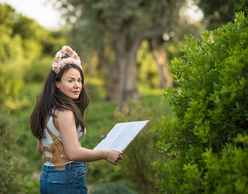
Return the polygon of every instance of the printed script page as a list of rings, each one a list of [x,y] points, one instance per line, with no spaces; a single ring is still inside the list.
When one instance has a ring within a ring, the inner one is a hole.
[[[121,152],[125,150],[126,148],[133,140],[139,133],[147,124],[149,121],[150,120],[147,120],[143,121],[136,121],[125,123],[120,123],[116,124],[112,130],[108,133],[107,137],[100,142],[94,149],[97,150],[110,150],[114,149],[119,151]]]
[[[103,140],[93,149],[96,150],[109,150],[110,147],[114,142],[119,135],[124,131],[126,127],[129,123],[127,122],[125,123],[120,123],[116,124]]]

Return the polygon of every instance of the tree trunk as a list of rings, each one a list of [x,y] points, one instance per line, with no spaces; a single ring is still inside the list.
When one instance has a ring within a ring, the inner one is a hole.
[[[169,72],[167,56],[168,55],[166,51],[162,49],[161,50],[161,45],[162,45],[164,41],[163,40],[161,37],[155,37],[153,38],[148,40],[150,48],[150,49],[157,64],[158,68],[158,73],[160,80],[160,82],[159,87],[162,88],[173,87],[173,79]]]
[[[109,73],[110,78],[109,82],[107,86],[107,90],[106,99],[108,101],[112,101],[112,102],[117,100],[117,97],[119,85],[119,81],[118,76],[119,78],[119,69],[118,71],[119,67],[118,66],[114,66],[112,71],[110,75]]]
[[[130,28],[132,24],[132,19],[124,21],[121,31],[115,33],[115,43],[117,51],[117,62],[119,66],[119,89],[120,93],[119,100],[119,111],[122,111],[123,106],[129,107],[129,103],[128,99],[131,98],[135,100],[141,100],[141,95],[138,90],[137,77],[137,69],[136,60],[137,52],[143,39],[148,39],[154,37],[162,37],[162,35],[165,31],[165,29],[169,24],[169,20],[171,12],[172,5],[172,1],[168,0],[162,0],[162,3],[165,10],[166,15],[163,22],[162,26],[156,27],[158,28],[147,29],[136,33],[133,39],[133,41],[129,41],[128,37],[130,32]],[[168,72],[165,68],[164,73]]]
[[[126,94],[127,86],[128,73],[127,71],[128,67],[127,66],[127,54],[125,50],[126,43],[126,39],[125,34],[119,34],[121,35],[117,36],[116,42],[117,56],[117,61],[119,68],[119,102],[118,107],[119,105],[119,111],[123,110],[122,109],[123,103],[125,107],[126,104],[127,106],[127,92]]]
[[[100,53],[98,54],[99,64],[102,66],[107,70],[109,77],[109,81],[107,86],[107,90],[106,99],[108,101],[116,101],[117,99],[118,90],[119,86],[119,66],[117,65],[112,64],[111,66],[110,62],[106,59],[108,58],[103,55],[103,54]]]
[[[159,74],[160,79],[160,83],[159,87],[162,88],[173,87],[173,79],[169,72],[168,64],[167,55],[166,51],[161,50],[157,50],[153,49],[152,53],[157,63]]]
[[[131,99],[136,100],[141,100],[141,95],[138,90],[137,77],[137,70],[136,59],[130,58],[128,62],[128,72],[127,89],[127,96],[128,98],[131,97]],[[131,52],[130,55],[133,55]],[[136,57],[136,54],[135,55]]]
[[[120,93],[119,100],[119,111],[122,111],[123,106],[125,107],[129,107],[129,98],[136,100],[140,100],[141,99],[141,95],[138,90],[137,79],[137,75],[136,57],[140,42],[135,42],[135,43],[132,48],[125,45],[128,45],[128,39],[124,31],[123,33],[120,33],[116,40],[117,56],[117,60],[119,67],[119,89]]]
[[[120,93],[119,102],[119,111],[121,111],[123,107],[129,107],[129,98],[133,99],[134,100],[139,100],[141,99],[141,95],[138,90],[137,77],[137,73],[136,60],[131,57],[130,55],[133,55],[133,53],[128,53],[131,51],[127,52],[126,52],[124,56],[128,55],[128,57],[121,57],[124,55],[120,55],[118,61],[120,71],[119,72],[119,89]]]

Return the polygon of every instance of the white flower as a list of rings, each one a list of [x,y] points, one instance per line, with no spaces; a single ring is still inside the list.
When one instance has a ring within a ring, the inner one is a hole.
[[[65,45],[65,46],[62,47],[62,50],[65,54],[68,46]]]
[[[52,66],[53,67],[57,67],[58,66],[57,62],[54,62]]]
[[[74,64],[80,67],[82,70],[81,61],[77,53],[70,48],[71,47],[64,45],[61,50],[56,53],[53,65],[52,64],[52,69],[55,73],[59,73],[60,69],[61,69],[67,64]],[[65,58],[62,61],[61,58],[67,54],[71,57]],[[72,55],[68,54],[71,53]]]
[[[63,57],[64,55],[59,51],[58,51],[55,56],[56,57]]]

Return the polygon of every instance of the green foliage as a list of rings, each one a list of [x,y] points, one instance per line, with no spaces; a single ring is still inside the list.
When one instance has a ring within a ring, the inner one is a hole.
[[[7,4],[0,4],[0,36],[1,34],[0,48],[0,133],[0,193],[39,193],[38,181],[31,178],[31,171],[34,169],[33,166],[37,165],[41,166],[41,162],[30,162],[40,160],[40,155],[32,153],[33,148],[36,147],[36,141],[32,136],[29,129],[28,118],[34,105],[37,95],[36,87],[32,85],[27,91],[24,81],[39,81],[44,80],[44,66],[48,67],[48,64],[52,65],[52,59],[44,58],[40,55],[44,53],[48,54],[49,50],[45,49],[45,45],[50,43],[49,48],[54,48],[51,44],[55,44],[62,48],[59,44],[66,40],[61,36],[51,33],[52,38],[48,39],[48,31],[40,26],[33,20],[15,12],[13,8]],[[25,76],[28,80],[23,80]],[[54,50],[51,56],[55,54]],[[43,47],[44,41],[46,43]]]
[[[62,46],[66,45],[66,39],[67,31],[61,29],[58,31],[44,31],[43,29],[43,35],[41,39],[41,43],[43,47],[42,51],[44,55],[54,56],[62,47]],[[45,37],[44,35],[45,32]]]
[[[20,175],[22,174],[26,174],[25,170],[23,170],[22,165],[25,161],[25,160],[22,156],[18,154],[19,149],[16,143],[17,139],[15,135],[17,134],[16,132],[15,125],[10,123],[10,121],[8,118],[9,115],[5,113],[1,108],[0,111],[0,181],[0,193],[18,193],[24,192],[26,191],[24,179],[26,179]]]
[[[15,98],[15,97],[19,92],[25,80],[29,82],[33,81],[44,81],[48,71],[52,64],[53,59],[48,57],[43,56],[43,54],[53,56],[65,43],[65,39],[63,36],[66,32],[51,32],[41,27],[37,22],[18,13],[8,4],[0,4],[0,33],[1,37],[0,46],[0,103],[4,105],[5,109],[12,110],[20,108],[20,107],[27,102],[22,102]]]
[[[41,170],[40,169],[40,168],[42,164],[41,158],[41,154],[37,152],[36,147],[37,143],[35,138],[33,136],[30,131],[28,119],[29,118],[35,104],[37,98],[41,90],[42,86],[42,84],[33,83],[33,84],[29,83],[22,86],[21,91],[21,92],[14,98],[19,100],[19,102],[22,102],[18,109],[13,110],[10,118],[16,122],[18,123],[18,127],[17,140],[16,144],[20,147],[22,148],[21,153],[24,157],[28,158],[29,164],[29,168],[31,171],[37,169]]]
[[[134,191],[128,188],[128,187],[125,183],[120,181],[121,182],[117,182],[107,183],[100,186],[95,187],[90,193],[93,194],[100,194],[98,193],[105,194],[127,194],[125,193],[132,194],[136,194],[138,193]]]
[[[66,45],[66,41],[64,36],[66,35],[66,32],[62,31],[49,31],[44,29],[42,30],[43,36],[38,39],[38,43],[40,47],[37,52],[39,53],[43,53],[38,56],[40,57],[36,57],[31,61],[24,74],[24,81],[27,82],[37,82],[44,83],[49,71],[50,71],[54,59],[53,56],[61,49],[63,45]]]
[[[202,154],[203,163],[205,164],[205,173],[201,170],[197,164],[189,165],[184,165],[184,170],[186,171],[184,183],[182,186],[182,190],[186,193],[196,193],[200,191],[207,193],[225,194],[228,193],[248,193],[248,179],[247,175],[248,169],[248,150],[231,145],[227,145],[222,151],[217,154],[213,153],[211,149]]]
[[[22,55],[23,53],[21,49],[22,49],[22,42],[20,38],[21,37],[17,35],[15,36],[11,36],[11,34],[12,30],[2,24],[0,24],[0,32],[1,36],[0,47],[0,91],[1,89],[0,98],[0,103],[6,104],[7,97],[12,97],[17,94],[22,84],[21,74],[21,70],[20,66],[16,66],[16,62],[22,63],[23,59]],[[19,74],[15,73],[19,71]]]
[[[248,126],[248,103],[247,99],[248,89],[248,32],[248,22],[243,13],[236,14],[234,23],[230,23],[211,32],[202,32],[202,39],[192,42],[192,36],[186,36],[185,48],[183,50],[184,56],[178,59],[174,59],[171,69],[172,72],[181,86],[180,90],[171,89],[167,89],[166,97],[170,97],[170,102],[176,117],[174,121],[164,117],[160,127],[156,130],[160,139],[157,144],[162,153],[171,158],[165,163],[155,162],[154,166],[161,173],[161,177],[158,181],[158,187],[162,188],[168,193],[180,192],[191,193],[223,193],[229,189],[230,193],[238,193],[246,188],[247,181],[243,175],[248,173],[248,169],[244,165],[239,166],[245,158],[248,159],[246,146],[238,144],[234,141],[238,134],[242,134],[246,137]],[[225,172],[225,176],[219,174]]]
[[[26,70],[24,77],[25,82],[37,82],[44,83],[47,76],[50,70],[54,59],[51,57],[45,56],[37,60],[37,59],[32,62],[32,66],[31,64]]]
[[[157,27],[163,23],[162,16],[163,18],[163,7],[161,2],[152,2],[148,0],[142,2],[138,0],[132,1],[134,0],[117,1],[113,0],[107,1],[76,1],[68,0],[61,2],[57,0],[54,0],[55,4],[58,3],[57,5],[59,9],[63,8],[63,15],[67,20],[68,25],[72,25],[73,27],[71,32],[72,34],[71,39],[77,48],[76,50],[82,50],[85,46],[89,48],[94,48],[103,49],[98,45],[108,45],[112,48],[114,39],[117,31],[122,31],[127,24],[129,26],[130,40],[135,37],[133,36],[136,32],[138,28],[139,31],[156,26]],[[76,22],[70,22],[72,17],[78,18]],[[78,45],[77,42],[83,42],[83,45]]]
[[[26,84],[21,87],[20,93],[14,97],[14,100],[19,102],[18,109],[11,110],[11,114],[1,111],[0,118],[1,116],[0,123],[0,151],[1,155],[0,164],[0,178],[7,181],[2,181],[3,185],[3,192],[0,189],[0,193],[37,193],[39,192],[39,180],[32,178],[32,174],[36,169],[40,169],[42,164],[41,155],[37,152],[36,145],[36,140],[30,132],[29,126],[28,119],[34,106],[36,99],[41,89],[42,85],[40,84]],[[5,168],[1,168],[2,166]]]

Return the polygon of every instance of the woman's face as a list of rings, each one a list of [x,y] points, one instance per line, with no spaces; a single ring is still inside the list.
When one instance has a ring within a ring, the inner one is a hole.
[[[67,96],[73,99],[77,99],[79,96],[81,92],[82,86],[82,78],[79,71],[75,68],[71,68],[67,70],[63,75],[60,82],[56,82],[57,89],[58,88],[59,88],[61,92],[62,92]]]

